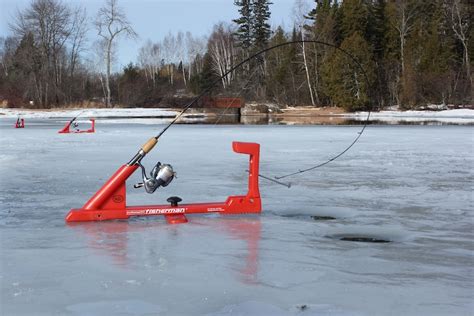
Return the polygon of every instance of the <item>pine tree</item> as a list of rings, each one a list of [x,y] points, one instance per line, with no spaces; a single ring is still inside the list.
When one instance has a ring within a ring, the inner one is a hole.
[[[370,88],[367,84],[371,84],[374,78],[374,72],[373,57],[369,45],[360,32],[355,32],[349,37],[345,39],[341,45],[341,48],[350,53],[356,59],[357,59],[365,71],[370,82],[368,83],[360,68],[357,64],[346,55],[336,50],[322,67],[323,81],[325,85],[326,93],[331,99],[333,104],[344,108],[349,111],[354,111],[367,109],[371,101]]]
[[[336,43],[337,39],[339,36],[337,26],[338,23],[336,13],[337,15],[338,6],[337,1],[329,0],[316,0],[316,6],[308,15],[308,19],[313,20],[314,22],[311,30],[315,39],[326,42],[331,44]]]
[[[383,108],[389,101],[389,95],[390,95],[386,80],[386,74],[385,53],[387,50],[387,31],[389,27],[385,15],[386,0],[376,0],[368,4],[369,18],[367,31],[368,40],[371,45],[376,64],[376,81],[373,88],[375,89],[373,96],[377,99],[377,103]]]
[[[444,21],[444,13],[442,10],[441,0],[419,4],[419,10],[424,13],[417,16],[415,23],[414,21],[413,31],[407,39],[406,48],[406,71],[402,77],[401,95],[402,105],[406,108],[424,104],[430,102],[438,104],[446,102],[450,92],[450,87],[449,83],[450,79],[449,64],[453,54],[453,41],[445,35],[448,33],[449,28]]]
[[[291,56],[293,45],[285,46],[269,51],[266,57],[267,63],[267,75],[265,79],[267,88],[267,98],[270,98],[280,104],[287,104],[291,103],[291,86],[289,83],[291,76],[291,66],[292,56]],[[283,29],[279,26],[275,31],[274,34],[270,40],[270,46],[275,46],[281,44],[286,43],[288,40]]]
[[[239,26],[236,32],[236,35],[239,45],[243,50],[247,52],[250,48],[252,44],[253,23],[252,12],[252,0],[235,0],[234,3],[235,5],[240,7],[239,12],[241,16],[237,19],[232,20]]]
[[[341,10],[341,28],[342,34],[344,39],[350,37],[353,33],[358,32],[363,35],[366,40],[368,40],[367,32],[368,26],[369,17],[369,13],[367,4],[365,0],[344,0],[340,8]]]
[[[308,14],[308,18],[314,21],[313,25],[308,28],[313,39],[338,46],[339,45],[341,36],[340,33],[340,8],[338,2],[334,0],[316,0],[316,7]],[[323,105],[331,104],[330,99],[326,93],[321,75],[321,67],[327,62],[329,57],[332,53],[333,49],[327,46],[318,44],[319,45],[309,45],[308,56],[311,77],[310,78],[316,99],[317,103]]]
[[[252,33],[254,47],[258,50],[264,49],[267,45],[271,35],[271,29],[268,21],[271,15],[269,5],[272,4],[269,0],[254,0],[253,3],[253,35]]]
[[[195,73],[191,78],[190,82],[191,88],[194,93],[199,94],[208,89],[213,88],[213,84],[218,78],[213,69],[213,64],[212,57],[208,51],[203,58],[203,67],[201,73]]]

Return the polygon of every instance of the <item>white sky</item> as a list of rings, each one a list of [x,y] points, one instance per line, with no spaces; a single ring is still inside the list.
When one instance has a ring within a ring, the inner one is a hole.
[[[132,62],[136,62],[139,49],[146,40],[159,41],[170,32],[174,33],[190,31],[194,35],[205,35],[210,33],[214,24],[221,21],[229,22],[238,17],[237,7],[233,4],[233,0],[119,0],[119,4],[125,11],[129,20],[140,37],[136,42],[122,40],[119,44],[117,68]],[[31,0],[0,0],[0,36],[10,35],[9,24],[18,9],[22,10],[30,4]],[[283,24],[287,29],[293,25],[293,17],[292,10],[295,0],[273,0],[271,7],[272,15],[270,23],[274,26]],[[103,4],[104,0],[63,0],[63,2],[75,6],[79,5],[85,7],[91,21],[95,16],[98,10]],[[93,29],[89,33],[89,46],[97,38]],[[314,0],[305,0],[310,7],[314,5]]]

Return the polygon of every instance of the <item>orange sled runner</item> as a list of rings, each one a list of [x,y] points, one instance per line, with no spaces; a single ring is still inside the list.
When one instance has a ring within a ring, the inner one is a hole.
[[[66,222],[75,222],[96,221],[120,219],[127,219],[131,216],[144,216],[163,215],[169,224],[183,223],[188,222],[185,214],[204,213],[236,214],[247,213],[261,213],[261,201],[259,189],[259,159],[260,145],[255,143],[233,142],[232,147],[234,152],[249,155],[248,191],[246,195],[238,196],[229,196],[225,202],[178,204],[182,200],[177,197],[169,197],[170,205],[126,206],[126,181],[138,168],[142,168],[145,183],[140,185],[154,185],[153,189],[146,188],[148,193],[153,193],[156,187],[168,185],[174,174],[171,169],[171,179],[157,185],[155,180],[162,181],[157,177],[153,179],[147,179],[144,168],[139,161],[155,146],[157,140],[153,138],[146,143],[132,160],[118,169],[115,173],[93,197],[80,209],[73,209],[66,215]],[[171,166],[158,164],[151,172],[158,176],[160,172]],[[153,184],[146,183],[148,181]]]

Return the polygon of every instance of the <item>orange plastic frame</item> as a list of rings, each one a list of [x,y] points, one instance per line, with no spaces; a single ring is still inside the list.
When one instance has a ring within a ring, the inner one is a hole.
[[[91,123],[91,128],[87,130],[72,130],[70,129],[72,122],[73,121],[68,122],[58,133],[64,134],[71,133],[95,133],[95,119],[90,119]]]

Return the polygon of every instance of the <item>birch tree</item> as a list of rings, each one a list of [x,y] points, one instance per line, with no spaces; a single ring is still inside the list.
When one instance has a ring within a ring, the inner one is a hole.
[[[153,84],[153,87],[156,87],[156,78],[159,74],[160,64],[162,57],[162,48],[160,43],[152,43],[149,39],[145,44],[145,45],[140,48],[138,60],[145,72],[146,81],[151,80]]]
[[[169,82],[172,86],[174,83],[174,63],[176,62],[177,54],[176,38],[173,34],[169,33],[163,40],[162,44],[163,52],[163,59],[165,62],[169,78]]]
[[[230,85],[234,78],[234,72],[230,73],[226,76],[222,77],[225,73],[231,69],[233,65],[236,53],[234,45],[233,32],[230,27],[221,23],[215,27],[208,44],[208,50],[212,59],[214,72],[221,77],[223,88],[226,89]]]
[[[467,79],[469,80],[471,91],[473,94],[473,80],[471,71],[470,67],[469,44],[469,34],[471,19],[469,12],[468,3],[464,3],[460,0],[445,0],[445,7],[447,15],[447,18],[456,38],[461,42],[463,49],[463,64],[465,68],[466,72]]]
[[[187,53],[187,46],[185,45],[184,34],[184,33],[180,31],[178,33],[176,37],[176,52],[178,64],[181,64],[181,68],[183,80],[185,87],[187,86],[186,73],[186,67],[187,63],[186,59]]]
[[[111,96],[110,81],[112,61],[112,55],[113,45],[119,36],[125,36],[129,38],[134,39],[138,37],[137,33],[133,29],[124,12],[118,5],[118,0],[106,0],[104,6],[100,8],[95,21],[95,26],[99,36],[105,44],[105,57],[106,69],[105,78],[106,100],[106,106],[111,107]]]
[[[305,13],[310,11],[305,0],[295,0],[293,11],[293,18],[295,26],[299,29],[301,36],[302,41],[306,40],[305,33],[306,28]],[[306,55],[305,42],[302,43],[302,48],[303,62],[306,74],[306,79],[311,100],[312,105],[314,106],[316,105],[315,98],[318,99],[317,90],[313,88],[311,82],[309,69]],[[317,53],[315,55],[317,58]]]
[[[203,65],[202,58],[198,58],[198,56],[203,56],[206,52],[206,47],[207,39],[204,37],[194,37],[190,32],[186,32],[185,39],[187,50],[186,48],[187,58],[189,63],[188,74],[188,81],[190,80],[193,72],[193,62],[196,73],[202,72]]]
[[[392,19],[391,26],[397,31],[399,39],[400,62],[402,77],[405,72],[405,51],[406,41],[408,36],[413,29],[416,16],[417,12],[416,1],[414,2],[411,0],[399,0],[394,3],[390,3],[393,8],[395,15]]]

